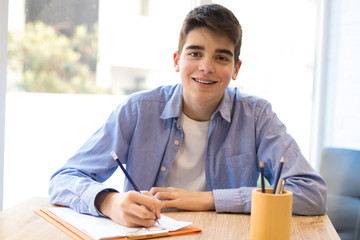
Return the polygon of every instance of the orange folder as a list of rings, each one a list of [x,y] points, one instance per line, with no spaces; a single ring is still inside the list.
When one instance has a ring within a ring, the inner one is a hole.
[[[80,230],[76,228],[59,217],[47,209],[41,208],[34,211],[34,212],[67,234],[67,235],[76,240],[92,240],[94,239],[90,237]],[[136,238],[130,238],[133,239],[144,239],[157,237],[174,236],[184,235],[189,234],[200,233],[201,231],[202,230],[193,226],[189,226],[189,227],[175,231],[171,231],[167,233],[159,235],[153,236],[144,236]],[[112,238],[110,239],[116,240],[129,239],[126,237],[121,237],[117,238]]]

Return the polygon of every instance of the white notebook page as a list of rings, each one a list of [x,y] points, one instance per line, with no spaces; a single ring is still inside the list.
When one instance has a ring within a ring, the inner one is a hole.
[[[161,214],[161,219],[159,219],[159,223],[156,223],[153,227],[149,228],[131,228],[120,225],[107,218],[91,216],[91,215],[80,214],[69,208],[60,208],[49,208],[49,212],[50,211],[73,226],[82,231],[86,234],[95,239],[101,239],[117,237],[124,237],[130,235],[134,233],[143,233],[144,235],[150,232],[155,233],[155,231],[162,232],[171,231],[175,231],[188,226],[193,223],[191,222],[178,221]]]

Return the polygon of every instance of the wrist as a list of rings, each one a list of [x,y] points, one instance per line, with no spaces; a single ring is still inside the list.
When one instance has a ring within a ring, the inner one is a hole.
[[[215,210],[215,203],[213,193],[212,191],[208,191],[210,192],[205,192],[207,195],[206,200],[207,198],[206,204],[206,208],[209,210]]]
[[[117,194],[117,192],[110,191],[106,190],[102,190],[104,191],[99,192],[96,197],[95,200],[95,206],[98,211],[104,215],[108,217],[109,217],[109,215],[110,211],[108,210],[111,205],[110,203],[111,199],[111,197],[115,194]]]

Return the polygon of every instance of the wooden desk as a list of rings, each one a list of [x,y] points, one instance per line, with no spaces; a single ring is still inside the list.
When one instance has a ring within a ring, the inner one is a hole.
[[[0,240],[7,240],[30,239],[42,240],[46,240],[50,239],[55,240],[72,239],[51,224],[46,221],[33,212],[36,209],[43,207],[52,207],[47,198],[34,198],[0,212]],[[250,239],[250,215],[242,214],[218,214],[214,212],[166,212],[165,214],[178,220],[189,221],[193,222],[193,225],[201,229],[202,233],[177,237],[161,238],[162,239],[171,239],[175,240],[190,239]],[[292,221],[291,240],[304,239],[322,239],[327,240],[336,239],[340,239],[328,217],[325,215],[323,216],[314,216],[310,217],[294,216]]]

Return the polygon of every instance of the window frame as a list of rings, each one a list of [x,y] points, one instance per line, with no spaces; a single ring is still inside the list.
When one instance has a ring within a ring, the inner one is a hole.
[[[4,143],[5,133],[5,123],[6,89],[6,79],[7,61],[8,27],[8,8],[9,0],[1,0],[0,3],[0,212],[3,208],[3,197],[4,175],[4,149],[5,141]]]
[[[327,120],[325,117],[327,109],[326,108],[327,82],[327,63],[328,53],[327,53],[330,17],[329,13],[330,9],[330,4],[324,0],[320,0],[317,4],[317,36],[315,48],[314,84],[313,94],[312,125],[310,148],[310,158],[316,170],[320,169],[322,150],[325,146],[325,139],[324,139]]]

